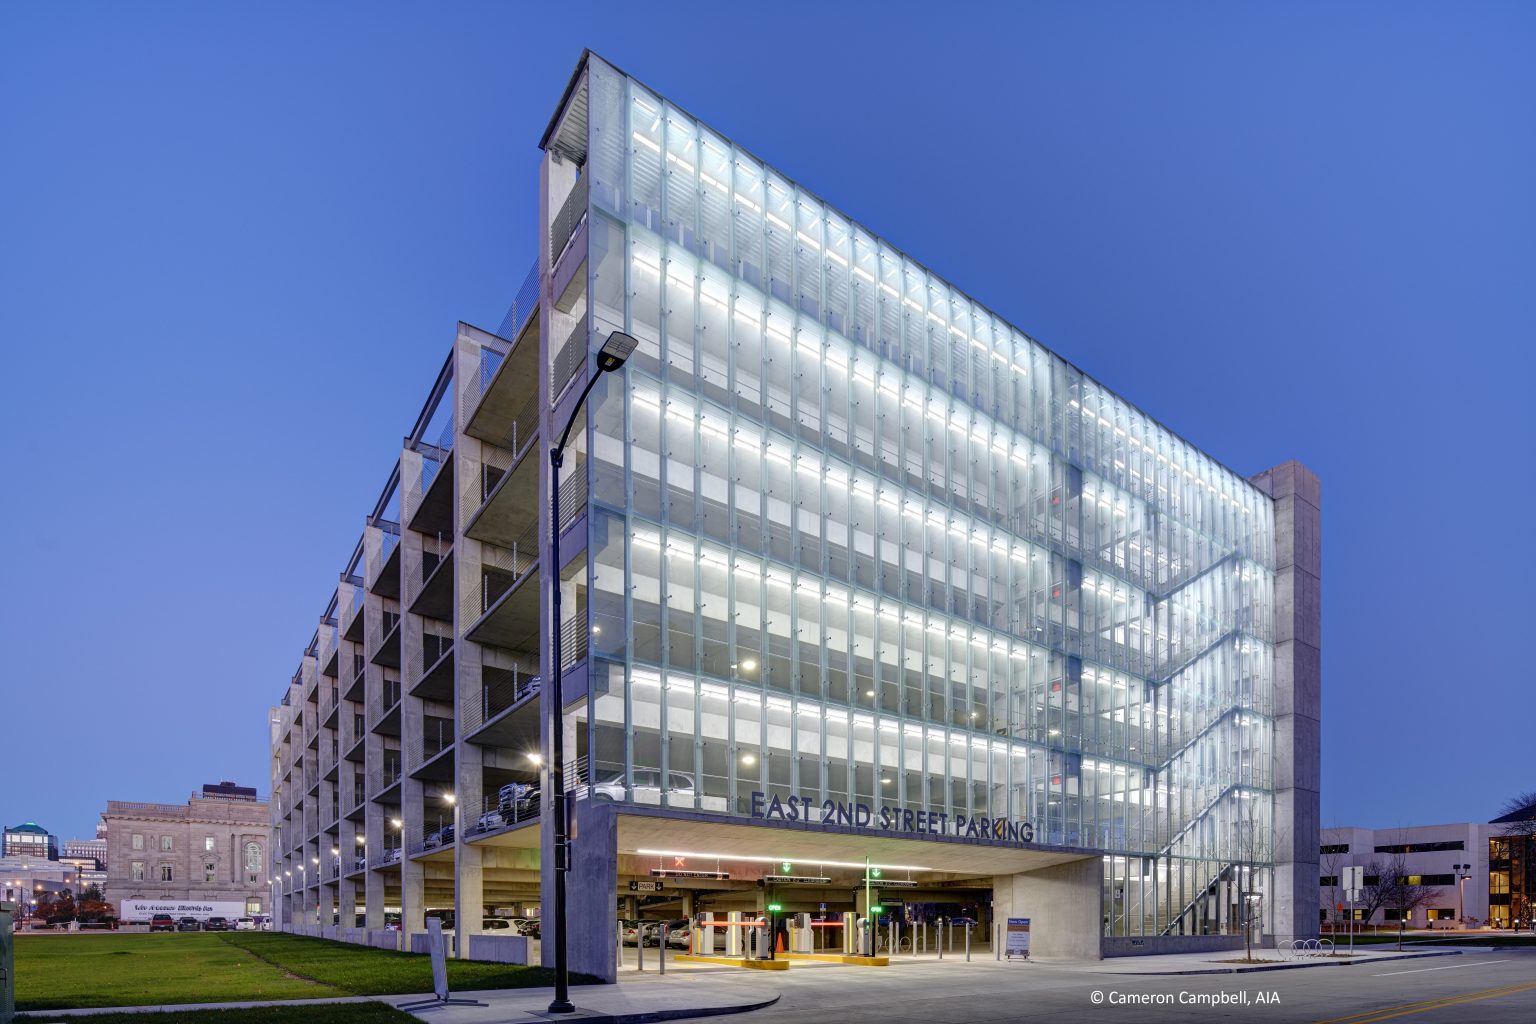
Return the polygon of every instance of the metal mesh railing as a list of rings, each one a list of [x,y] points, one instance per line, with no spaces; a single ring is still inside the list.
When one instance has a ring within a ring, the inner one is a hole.
[[[539,675],[518,669],[484,669],[479,693],[461,701],[460,708],[461,721],[466,735],[520,702],[538,693],[542,682]]]
[[[466,590],[460,609],[461,630],[468,630],[514,585],[538,565],[539,555],[537,523],[533,523],[509,548],[485,543],[481,547],[482,565],[478,580]]]
[[[538,308],[539,290],[539,269],[537,260],[530,268],[506,314],[495,332],[500,337],[514,342],[524,326]],[[485,378],[480,385],[482,393],[489,378]]]
[[[373,522],[381,531],[382,539],[380,548],[368,559],[366,569],[366,581],[369,588],[376,585],[383,567],[400,541],[398,524],[380,519]]]
[[[581,317],[556,351],[551,361],[550,378],[552,402],[557,401],[577,374],[586,364],[589,347],[589,338],[585,317]]]
[[[551,268],[556,264],[587,214],[588,200],[588,187],[587,180],[584,176],[577,179],[554,219],[550,229],[550,262]]]
[[[423,722],[424,733],[422,737],[414,740],[409,748],[407,758],[408,769],[413,771],[454,745],[454,724],[453,719],[430,717]]]

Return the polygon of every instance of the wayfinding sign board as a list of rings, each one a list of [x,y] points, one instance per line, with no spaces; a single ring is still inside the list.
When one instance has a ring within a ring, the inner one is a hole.
[[[1005,945],[1005,956],[1010,959],[1016,957],[1027,959],[1029,955],[1031,918],[1008,918],[1007,923]]]

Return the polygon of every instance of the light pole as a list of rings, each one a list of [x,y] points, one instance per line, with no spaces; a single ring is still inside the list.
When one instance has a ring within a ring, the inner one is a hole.
[[[1464,928],[1464,884],[1469,876],[1472,864],[1453,864],[1453,871],[1457,877],[1458,901],[1457,928]]]
[[[601,375],[620,369],[639,343],[633,336],[614,330],[597,353],[596,373],[590,373],[587,384],[574,404],[558,443],[550,448],[551,561],[547,569],[551,580],[552,608],[551,680],[545,681],[550,713],[550,753],[545,766],[549,775],[550,809],[553,823],[555,986],[554,998],[547,1008],[550,1013],[571,1013],[575,1008],[568,996],[568,966],[565,912],[566,893],[565,876],[570,866],[570,857],[564,781],[562,672],[563,668],[562,643],[559,472],[563,465],[563,453],[578,414],[586,398]]]

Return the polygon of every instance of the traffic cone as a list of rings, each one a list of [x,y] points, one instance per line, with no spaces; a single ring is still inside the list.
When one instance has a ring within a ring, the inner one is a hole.
[[[781,953],[786,952],[784,937],[783,933],[779,931],[777,939],[776,952]]]

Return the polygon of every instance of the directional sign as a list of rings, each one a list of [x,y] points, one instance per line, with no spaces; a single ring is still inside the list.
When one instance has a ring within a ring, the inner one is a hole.
[[[641,881],[631,880],[629,883],[629,890],[633,892],[658,892],[663,890],[664,883],[660,881]]]

